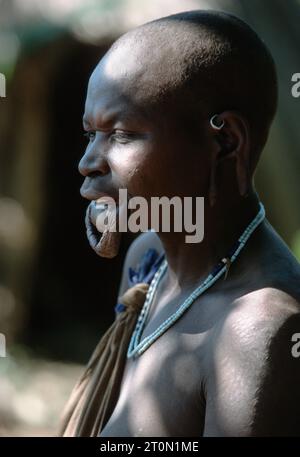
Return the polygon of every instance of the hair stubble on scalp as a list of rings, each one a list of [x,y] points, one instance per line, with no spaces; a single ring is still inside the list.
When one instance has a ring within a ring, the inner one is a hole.
[[[235,110],[245,117],[249,125],[252,145],[252,167],[253,171],[267,139],[269,130],[277,109],[277,77],[274,61],[267,47],[254,31],[245,22],[230,14],[215,11],[195,10],[180,13],[157,19],[142,25],[121,36],[110,49],[108,55],[123,46],[129,46],[129,50],[134,48],[139,49],[137,59],[144,70],[139,72],[139,78],[146,84],[148,100],[155,105],[171,105],[193,114],[194,119],[207,119],[212,115],[227,110]]]

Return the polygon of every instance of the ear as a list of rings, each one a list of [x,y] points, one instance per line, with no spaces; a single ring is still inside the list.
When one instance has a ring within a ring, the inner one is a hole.
[[[236,176],[240,195],[245,196],[247,195],[251,186],[250,165],[250,130],[249,125],[245,118],[239,113],[235,111],[224,111],[218,115],[218,125],[222,125],[222,128],[218,129],[210,125],[213,134],[218,145],[217,151],[213,159],[215,167],[225,160],[235,158],[236,164]]]

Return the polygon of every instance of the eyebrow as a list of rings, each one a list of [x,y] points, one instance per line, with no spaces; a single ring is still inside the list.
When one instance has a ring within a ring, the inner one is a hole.
[[[127,122],[134,120],[136,123],[144,118],[141,113],[135,112],[134,113],[130,110],[125,113],[124,110],[118,110],[110,112],[105,116],[98,112],[95,121],[95,127],[100,129],[103,128],[103,129],[111,127],[116,121]],[[88,126],[90,129],[93,125],[88,115],[84,115],[82,121],[83,119],[83,126]]]
[[[114,116],[110,115],[109,117],[105,118],[101,116],[98,115],[96,119],[96,121],[95,126],[99,128],[104,128],[109,126],[115,121],[116,117],[114,114]],[[84,115],[82,121],[83,119],[83,125],[85,126],[92,127],[92,122],[91,122],[89,117]]]

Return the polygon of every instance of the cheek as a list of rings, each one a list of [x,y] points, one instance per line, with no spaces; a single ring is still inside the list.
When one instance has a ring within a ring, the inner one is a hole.
[[[157,144],[153,142],[141,142],[130,145],[119,145],[109,152],[109,163],[112,174],[112,178],[116,186],[120,188],[126,188],[131,196],[144,196],[147,200],[152,196],[167,196],[171,197],[176,195],[181,196],[204,196],[206,192],[208,168],[208,160],[201,160],[201,155],[204,151],[194,151],[179,142],[173,144],[169,143]]]
[[[135,145],[123,145],[115,147],[113,151],[110,152],[109,157],[109,165],[111,170],[113,182],[117,183],[119,188],[126,188],[130,194],[135,195],[146,196],[147,192],[147,188],[149,185],[149,177],[152,173],[151,168],[155,162],[155,161],[151,159],[152,155],[151,148],[141,142]]]

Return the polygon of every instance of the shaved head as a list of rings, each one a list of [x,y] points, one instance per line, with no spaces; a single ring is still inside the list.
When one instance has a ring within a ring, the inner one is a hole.
[[[276,109],[277,99],[277,84],[275,67],[270,53],[255,32],[238,18],[224,13],[198,10],[165,17],[145,24],[123,35],[114,43],[95,68],[89,81],[83,122],[89,141],[86,151],[79,164],[80,172],[86,177],[81,194],[90,199],[96,199],[100,192],[115,196],[116,189],[126,188],[131,196],[139,195],[149,199],[153,196],[189,196],[196,195],[207,196],[212,207],[218,202],[219,207],[246,197],[254,192],[252,179],[259,156],[265,144]],[[209,121],[215,113],[221,129],[217,129]]]
[[[266,141],[270,125],[275,115],[277,103],[277,82],[275,66],[271,55],[262,41],[248,25],[234,16],[220,12],[196,10],[172,15],[144,24],[120,37],[112,46],[100,64],[102,70],[117,82],[122,81],[123,92],[128,91],[136,104],[147,104],[148,110],[157,108],[193,118],[195,126],[199,130],[199,120],[208,118],[212,115],[227,110],[235,110],[241,113],[249,123],[255,166],[258,156]]]

